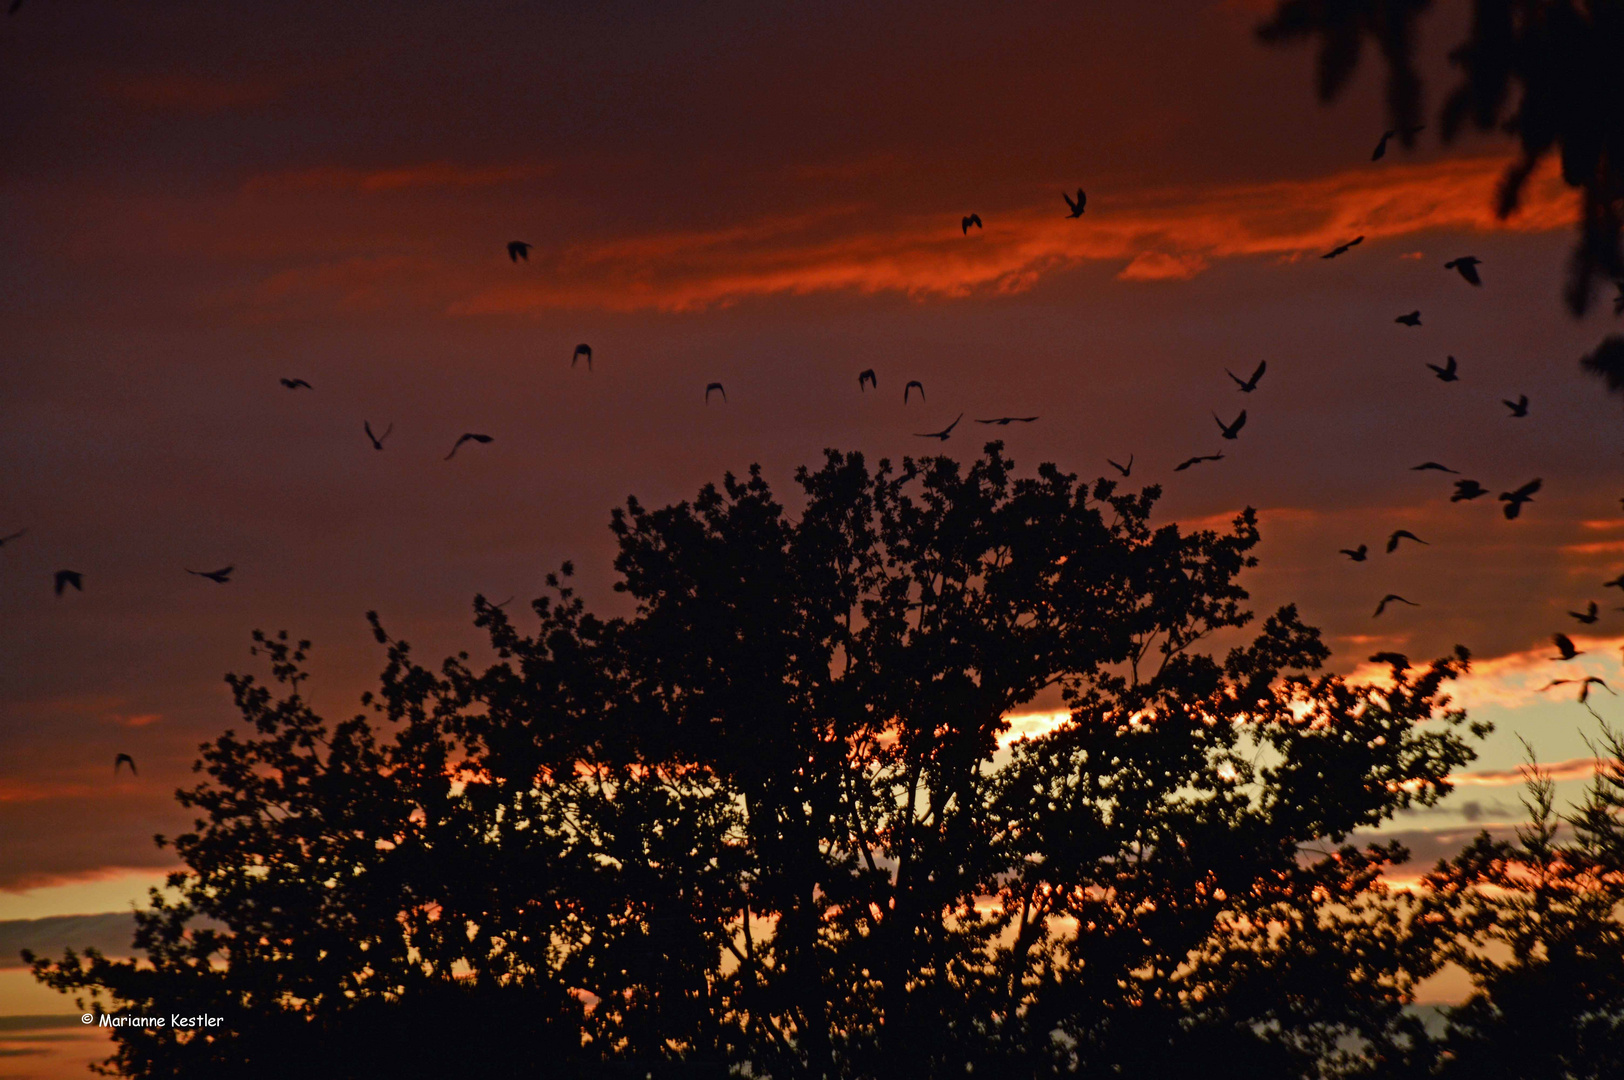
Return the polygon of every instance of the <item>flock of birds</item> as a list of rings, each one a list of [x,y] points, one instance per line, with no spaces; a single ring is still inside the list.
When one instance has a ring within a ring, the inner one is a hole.
[[[1499,493],[1505,519],[1515,521],[1543,484],[1537,477],[1514,489]],[[1474,288],[1483,286],[1479,257],[1465,254],[1443,264]],[[1450,502],[1470,501],[1489,494],[1489,490],[1473,478],[1456,479]],[[54,594],[60,598],[66,590],[84,591],[84,575],[76,570],[62,569],[54,572]],[[1542,689],[1578,684],[1580,703],[1586,703],[1592,685],[1614,693],[1604,680],[1589,675],[1581,679],[1555,679]],[[1262,360],[1246,379],[1224,369],[1240,394],[1256,393],[1269,365]],[[1213,413],[1222,440],[1236,441],[1248,420],[1244,407],[1231,422]],[[1443,364],[1426,363],[1439,382],[1452,383],[1460,381],[1458,361],[1450,355]],[[493,435],[467,431],[459,436],[443,459],[449,462],[465,444],[492,444]],[[1396,529],[1387,537],[1385,553],[1395,554],[1404,540],[1427,546],[1428,542],[1407,529]],[[1559,632],[1551,636],[1559,654],[1551,660],[1568,661],[1582,654],[1567,635]],[[1087,201],[1086,192],[1079,187],[1075,196],[1062,192],[1070,220],[1083,217]],[[363,431],[373,449],[381,452],[395,427],[391,421],[380,434],[364,419]],[[186,573],[223,585],[230,582],[234,564],[213,571],[184,568]],[[528,262],[533,243],[514,239],[505,246],[512,263]],[[1221,451],[1189,457],[1172,468],[1175,473],[1225,458]],[[1527,394],[1519,394],[1516,400],[1502,399],[1511,419],[1526,418],[1530,412]],[[976,424],[1000,426],[1038,421],[1038,415],[977,418]],[[1391,604],[1421,606],[1397,593],[1388,593],[1378,602],[1372,617],[1381,617]],[[1362,234],[1335,246],[1319,257],[1327,260],[1344,256],[1364,241]],[[593,346],[582,342],[572,351],[571,369],[584,360],[589,373],[593,367]],[[947,441],[964,417],[962,412],[940,431],[915,433],[915,437]],[[1567,612],[1582,625],[1594,625],[1600,618],[1598,603],[1589,601],[1585,612]],[[858,373],[858,391],[879,390],[877,372],[870,367]],[[299,377],[281,377],[280,385],[292,392],[314,390],[310,381]],[[922,403],[926,400],[924,384],[915,378],[904,385],[904,406],[917,393]],[[1366,562],[1370,546],[1361,542],[1357,547],[1339,549],[1352,562]],[[1399,134],[1398,129],[1384,132],[1370,157],[1373,162],[1384,157],[1389,140]],[[1457,475],[1458,471],[1433,460],[1413,466],[1412,471],[1433,471]],[[705,386],[704,401],[708,406],[714,393],[727,403],[724,384],[714,380]],[[980,214],[972,213],[961,218],[961,234],[984,227]],[[1407,327],[1421,326],[1421,312],[1416,310],[1398,316],[1394,322]],[[132,775],[137,775],[134,758],[126,752],[117,754],[114,763],[114,773],[127,764]],[[1130,477],[1135,459],[1130,453],[1125,463],[1105,459],[1125,479]],[[27,535],[25,529],[0,537],[0,548]],[[1603,586],[1624,589],[1623,574]],[[1407,139],[1424,128],[1405,129]],[[1618,307],[1624,310],[1624,294],[1622,290]]]

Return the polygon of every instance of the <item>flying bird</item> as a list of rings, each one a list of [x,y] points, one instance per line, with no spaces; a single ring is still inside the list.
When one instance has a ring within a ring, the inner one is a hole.
[[[917,380],[910,380],[905,386],[905,393],[904,398],[905,406],[909,401],[910,394],[912,390],[917,388],[920,392],[922,401],[927,400],[925,394],[924,389],[921,382]]]
[[[1035,421],[1040,418],[1038,416],[1016,417],[1007,416],[993,419],[977,419],[975,422],[982,424],[1006,426],[1014,422],[1030,423]]]
[[[1394,322],[1411,327],[1419,327],[1421,324],[1420,313],[1418,309],[1409,313],[1395,318]]]
[[[1504,515],[1507,520],[1515,520],[1519,515],[1523,504],[1532,501],[1532,496],[1539,491],[1542,485],[1542,480],[1537,478],[1512,491],[1501,493],[1497,498],[1507,504],[1504,508]]]
[[[66,587],[71,585],[76,591],[82,591],[82,573],[70,570],[60,570],[55,572],[54,579],[55,596],[62,596]]]
[[[1062,194],[1070,210],[1068,218],[1080,218],[1084,212],[1086,203],[1086,195],[1083,189],[1079,187],[1075,200],[1068,194],[1064,192]]]
[[[1599,607],[1596,601],[1589,601],[1585,613],[1570,611],[1566,613],[1582,624],[1589,625],[1596,623],[1599,618]]]
[[[1330,259],[1335,258],[1348,252],[1351,248],[1360,244],[1364,240],[1364,236],[1360,235],[1352,240],[1341,244],[1335,247],[1321,256],[1322,259]]]
[[[1468,255],[1457,258],[1445,263],[1443,268],[1456,270],[1463,279],[1472,285],[1479,287],[1482,283],[1481,278],[1476,268],[1482,261],[1476,257]]]
[[[1455,470],[1435,461],[1428,461],[1412,467],[1410,471],[1439,471],[1458,475],[1459,471]]]
[[[230,576],[234,570],[234,564],[215,571],[203,572],[187,569],[186,573],[205,578],[220,584],[229,583]]]
[[[1366,561],[1368,554],[1368,546],[1362,543],[1355,549],[1340,549],[1339,553],[1346,555],[1352,562],[1361,562]]]
[[[1603,679],[1595,676],[1588,676],[1581,679],[1554,679],[1541,688],[1541,692],[1547,691],[1557,686],[1568,685],[1578,682],[1580,687],[1578,702],[1582,704],[1587,702],[1591,685],[1598,685],[1610,694],[1617,696]]]
[[[866,369],[859,374],[859,385],[860,391],[866,392],[867,386],[871,386],[877,390],[877,376],[872,368]]]
[[[383,442],[392,432],[393,426],[391,422],[385,432],[381,435],[375,434],[371,428],[369,421],[364,421],[364,430],[375,450],[380,451],[384,449]]]
[[[1378,161],[1385,156],[1388,140],[1399,134],[1399,130],[1389,130],[1383,133],[1372,154],[1371,161]],[[1424,125],[1403,129],[1406,140],[1424,129]]]
[[[27,533],[28,529],[24,529],[0,538],[0,547],[2,547],[7,543],[19,539]]]
[[[1569,637],[1562,633],[1556,633],[1552,635],[1552,640],[1560,655],[1548,659],[1555,661],[1568,661],[1573,659],[1577,656],[1583,654],[1583,650],[1577,650]]]
[[[1440,381],[1447,382],[1459,381],[1457,360],[1452,356],[1448,356],[1445,365],[1441,366],[1429,362],[1425,365],[1432,370]]]
[[[1262,361],[1248,379],[1243,380],[1226,368],[1226,373],[1237,385],[1239,392],[1250,393],[1256,389],[1259,381],[1265,372],[1267,365],[1267,361]]]
[[[1621,574],[1620,576],[1612,580],[1603,583],[1603,587],[1617,587],[1624,590],[1624,574]]]
[[[933,433],[914,433],[918,437],[925,437],[936,438],[944,442],[949,438],[952,431],[962,419],[963,412],[954,421],[941,431]]]
[[[450,460],[464,443],[471,441],[483,444],[487,444],[494,441],[494,437],[488,435],[476,433],[463,433],[456,442],[444,460]]]
[[[285,387],[291,390],[295,390],[299,388],[312,388],[309,382],[301,378],[282,378],[278,381]]]
[[[1129,478],[1134,459],[1130,453],[1129,462],[1125,465],[1121,464],[1111,459],[1106,459],[1108,464],[1117,470],[1121,474],[1123,478]]]
[[[978,214],[973,213],[962,218],[961,224],[963,233],[967,234],[968,230],[972,225],[978,228],[983,228],[983,224]]]
[[[589,371],[592,371],[592,349],[590,345],[585,343],[581,343],[576,346],[573,353],[571,367],[574,368],[579,360],[584,357],[588,365]]]
[[[528,262],[528,252],[534,246],[527,242],[514,240],[507,243],[507,251],[512,262],[516,263],[522,259]]]
[[[1502,403],[1510,409],[1510,418],[1522,418],[1527,416],[1529,400],[1527,394],[1520,394],[1518,400],[1514,402],[1508,399],[1502,399]]]
[[[1192,466],[1202,462],[1222,460],[1225,456],[1221,453],[1216,453],[1212,455],[1208,455],[1191,457],[1175,467],[1173,471],[1184,471]]]
[[[723,384],[719,382],[712,382],[707,384],[705,392],[705,402],[708,406],[710,395],[713,391],[721,393],[725,404],[728,400]]]
[[[1450,502],[1469,501],[1488,494],[1488,489],[1484,488],[1479,482],[1471,479],[1455,481],[1455,493],[1450,497]]]
[[[1397,594],[1386,594],[1379,603],[1372,618],[1381,616],[1390,602],[1397,602],[1412,606],[1421,606],[1418,604],[1408,600]]]
[[[1213,417],[1220,427],[1224,440],[1235,440],[1239,432],[1245,425],[1247,418],[1247,411],[1243,409],[1235,421],[1227,425],[1214,412]]]
[[[1401,541],[1407,539],[1425,546],[1431,545],[1408,530],[1401,529],[1393,531],[1388,540],[1385,549],[1387,553],[1393,553]]]
[[[127,753],[120,753],[115,756],[114,766],[115,778],[118,774],[118,771],[121,765],[128,765],[132,776],[138,775],[135,763],[132,757]]]

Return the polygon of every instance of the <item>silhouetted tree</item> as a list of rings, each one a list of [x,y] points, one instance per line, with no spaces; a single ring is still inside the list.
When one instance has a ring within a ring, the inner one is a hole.
[[[430,672],[373,620],[389,658],[370,714],[330,726],[302,698],[304,646],[260,635],[282,695],[244,675],[231,681],[252,738],[228,733],[203,748],[204,782],[180,796],[201,815],[175,846],[188,867],[140,918],[144,964],[73,955],[34,962],[37,976],[63,991],[103,995],[124,1008],[231,1016],[214,1034],[120,1031],[117,1067],[135,1077],[267,1073],[323,1059],[331,1075],[374,1075],[364,1049],[386,1033],[400,1069],[441,1067],[426,1019],[442,1009],[463,1026],[437,1033],[490,1072],[635,1067],[638,1075],[735,1063],[771,1078],[1166,1075],[1195,1063],[1209,1077],[1395,1076],[1429,1066],[1429,1043],[1405,1007],[1448,943],[1412,932],[1414,902],[1383,887],[1379,871],[1406,854],[1396,845],[1353,847],[1349,834],[1443,795],[1475,732],[1442,691],[1467,665],[1465,650],[1418,670],[1394,657],[1385,680],[1369,687],[1319,672],[1328,650],[1288,606],[1248,637],[1241,575],[1259,538],[1251,510],[1226,533],[1150,525],[1157,488],[1133,496],[1044,467],[1020,479],[996,442],[967,467],[943,457],[870,469],[861,455],[830,452],[821,468],[798,472],[799,511],[781,505],[757,470],[657,511],[631,500],[613,519],[628,617],[596,619],[558,576],[531,635],[481,599],[475,614],[496,656],[481,668],[462,653]],[[1070,717],[1050,732],[1008,745],[1009,713],[1047,699],[1063,702]]]
[[[1474,994],[1449,1014],[1449,1027],[1442,1044],[1443,1076],[1495,1080],[1545,1076],[1561,1080],[1599,1080],[1624,1075],[1624,742],[1610,730],[1604,734],[1607,748],[1584,803],[1569,815],[1557,815],[1552,778],[1531,765],[1525,804],[1531,819],[1511,841],[1496,841],[1486,832],[1456,858],[1442,863],[1426,880],[1425,921],[1448,929],[1447,958],[1465,969],[1473,980]],[[1560,835],[1564,825],[1572,832],[1568,840]]]
[[[1502,218],[1515,211],[1527,180],[1539,162],[1553,151],[1559,156],[1564,182],[1582,192],[1578,241],[1566,296],[1575,315],[1586,311],[1597,278],[1624,280],[1624,252],[1619,235],[1624,224],[1624,3],[1619,0],[1473,0],[1469,35],[1449,55],[1463,77],[1445,101],[1438,120],[1444,142],[1452,141],[1465,126],[1515,136],[1522,156],[1504,176],[1496,206]],[[1388,65],[1387,105],[1391,123],[1407,146],[1422,115],[1421,84],[1413,62],[1419,16],[1431,6],[1431,0],[1281,0],[1273,18],[1259,28],[1260,37],[1267,42],[1288,42],[1310,37],[1319,39],[1318,94],[1329,101],[1347,85],[1367,39],[1379,49]]]

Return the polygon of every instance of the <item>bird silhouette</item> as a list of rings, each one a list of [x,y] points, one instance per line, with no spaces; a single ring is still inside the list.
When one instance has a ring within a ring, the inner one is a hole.
[[[1425,365],[1432,370],[1440,381],[1447,382],[1459,381],[1457,360],[1452,356],[1448,356],[1445,365],[1441,366],[1429,362]]]
[[[571,365],[573,369],[581,358],[585,357],[590,372],[592,369],[592,349],[590,345],[585,343],[581,343],[576,346],[572,355],[572,361]]]
[[[1419,327],[1421,324],[1420,313],[1418,309],[1409,313],[1395,318],[1394,322],[1411,327]]]
[[[973,213],[962,218],[961,224],[963,233],[967,234],[968,230],[972,225],[978,228],[983,228],[983,224],[978,214]]]
[[[944,442],[949,438],[952,431],[962,419],[963,412],[954,421],[941,431],[932,433],[914,433],[918,437],[923,437],[936,438]]]
[[[118,774],[118,771],[121,765],[128,765],[132,776],[139,775],[133,757],[126,753],[120,753],[115,756],[114,765],[115,778]]]
[[[444,460],[449,461],[463,444],[470,441],[482,444],[487,444],[494,441],[494,437],[488,435],[476,433],[463,433],[455,443],[453,447]]]
[[[867,386],[871,386],[877,390],[877,376],[872,368],[866,369],[859,374],[859,385],[860,391],[866,392]]]
[[[1339,553],[1346,555],[1352,562],[1365,562],[1368,556],[1368,546],[1362,543],[1355,549],[1339,549]]]
[[[528,262],[528,253],[534,245],[527,242],[514,240],[507,243],[507,251],[512,262],[516,263],[522,259]]]
[[[1411,468],[1410,471],[1439,471],[1458,475],[1459,471],[1455,470],[1435,461],[1427,461]]]
[[[12,0],[8,8],[8,16],[15,15],[23,4],[25,0]]]
[[[234,570],[234,566],[228,566],[215,571],[203,572],[187,569],[186,573],[205,578],[220,584],[229,583],[230,576]]]
[[[1068,218],[1080,218],[1084,212],[1086,204],[1086,195],[1083,189],[1079,187],[1075,200],[1068,194],[1064,192],[1062,194],[1070,210]]]
[[[1401,529],[1393,531],[1386,544],[1386,553],[1393,553],[1401,541],[1407,539],[1426,546],[1431,545],[1408,530]]]
[[[23,529],[0,538],[0,548],[10,542],[18,539],[26,535],[28,529]]]
[[[1578,683],[1580,688],[1577,700],[1582,704],[1587,702],[1591,685],[1598,685],[1610,694],[1618,696],[1602,678],[1594,676],[1587,676],[1581,679],[1553,679],[1540,689],[1542,693],[1556,687]]]
[[[723,384],[719,382],[712,382],[707,384],[705,392],[705,402],[708,406],[710,395],[713,391],[721,393],[725,404],[727,401],[727,395]]]
[[[1529,400],[1527,394],[1520,394],[1516,402],[1502,398],[1502,402],[1510,411],[1510,418],[1522,418],[1527,416]]]
[[[1397,594],[1387,594],[1380,601],[1372,617],[1377,617],[1381,616],[1390,602],[1397,602],[1412,606],[1420,606],[1419,604],[1408,600]]]
[[[1594,601],[1589,601],[1585,613],[1570,611],[1566,613],[1582,624],[1589,625],[1596,623],[1599,618],[1599,605]]]
[[[1455,480],[1455,492],[1450,498],[1450,502],[1469,501],[1488,494],[1488,489],[1484,488],[1479,482],[1471,479]]]
[[[291,390],[295,390],[299,388],[312,388],[309,382],[301,378],[282,378],[279,380],[281,385]]]
[[[1173,471],[1184,471],[1197,464],[1204,462],[1222,460],[1224,456],[1221,452],[1211,455],[1195,456],[1188,459],[1176,466]]]
[[[1482,261],[1476,257],[1468,255],[1457,258],[1445,263],[1443,268],[1456,270],[1462,278],[1470,284],[1476,286],[1482,286],[1481,278],[1476,268]]]
[[[1135,458],[1131,454],[1126,465],[1121,464],[1111,459],[1106,459],[1108,464],[1114,468],[1121,474],[1123,478],[1128,478]]]
[[[1568,661],[1573,659],[1577,656],[1583,654],[1583,650],[1577,650],[1569,637],[1561,632],[1552,635],[1552,640],[1560,655],[1548,659],[1555,661]]]
[[[391,422],[385,432],[381,435],[375,434],[371,428],[369,421],[364,421],[364,430],[375,450],[380,451],[384,449],[383,442],[392,432],[393,426]]]
[[[1223,438],[1227,440],[1235,440],[1239,432],[1245,425],[1247,418],[1247,411],[1243,409],[1235,421],[1227,425],[1214,412],[1213,417],[1220,428]]]
[[[1620,576],[1612,580],[1603,583],[1603,587],[1617,587],[1624,591],[1624,574],[1621,574]]]
[[[1507,520],[1513,520],[1519,517],[1523,504],[1532,501],[1532,496],[1539,491],[1542,485],[1542,480],[1537,478],[1512,491],[1503,492],[1498,496],[1499,500],[1505,502],[1504,515]]]
[[[1399,134],[1399,130],[1389,130],[1383,133],[1372,153],[1371,161],[1377,161],[1385,156],[1388,140]],[[1405,133],[1405,138],[1410,138],[1424,129],[1424,125],[1403,129]]]
[[[1004,417],[989,419],[977,419],[975,423],[1002,426],[1007,426],[1011,423],[1016,422],[1027,423],[1034,422],[1039,418],[1038,416],[1016,417],[1008,416]]]
[[[1360,235],[1352,240],[1343,243],[1335,247],[1331,250],[1321,255],[1321,259],[1332,259],[1347,253],[1351,248],[1360,244],[1364,240],[1364,236]]]
[[[927,400],[924,389],[921,382],[917,380],[910,380],[905,386],[904,402],[907,404],[909,400],[910,394],[913,389],[918,389],[921,395],[922,402]]]
[[[1239,392],[1250,393],[1254,391],[1266,370],[1267,362],[1262,360],[1250,377],[1244,381],[1226,368],[1226,373],[1237,385]]]
[[[66,587],[71,585],[76,591],[82,591],[82,573],[70,570],[57,570],[54,576],[54,589],[56,597],[62,596]]]

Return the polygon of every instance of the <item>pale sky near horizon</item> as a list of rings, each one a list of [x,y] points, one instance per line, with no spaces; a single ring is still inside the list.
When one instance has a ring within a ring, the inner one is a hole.
[[[314,638],[314,699],[344,717],[383,664],[362,617],[371,608],[429,659],[475,645],[470,598],[539,595],[542,575],[571,558],[589,604],[614,611],[608,512],[628,496],[663,505],[756,461],[787,498],[793,469],[832,446],[879,456],[977,453],[991,429],[1025,471],[1046,460],[1090,478],[1134,453],[1133,481],[1163,485],[1158,521],[1220,523],[1248,504],[1262,512],[1262,565],[1245,578],[1259,613],[1296,601],[1349,672],[1380,648],[1428,659],[1465,643],[1480,661],[1458,695],[1497,728],[1446,809],[1393,822],[1426,863],[1476,827],[1516,823],[1521,736],[1578,791],[1596,722],[1544,682],[1583,671],[1623,687],[1624,596],[1600,585],[1624,569],[1624,406],[1579,372],[1576,359],[1618,328],[1606,296],[1583,321],[1561,307],[1574,200],[1542,172],[1523,213],[1502,225],[1488,210],[1507,147],[1476,137],[1368,158],[1384,125],[1373,57],[1334,107],[1314,101],[1310,51],[1265,49],[1253,39],[1258,3],[971,3],[595,6],[401,4],[393,13],[311,2],[234,7],[36,0],[0,25],[0,461],[0,532],[29,531],[0,550],[0,920],[122,909],[170,864],[150,838],[186,826],[171,794],[189,783],[197,744],[234,723],[224,672],[255,670],[247,636],[256,626]],[[1449,477],[1410,470],[1426,459],[1446,463],[1497,492],[1540,476],[1545,488],[1513,523],[1490,498],[1451,505]],[[1447,4],[1425,35],[1430,109],[1453,80],[1440,56],[1457,29]],[[1222,443],[1211,418],[1247,408],[1250,422],[1236,443]],[[1466,252],[1485,260],[1476,290],[1441,265]],[[37,1000],[0,970],[0,1016]],[[1037,424],[972,430],[971,417],[1034,413]],[[1571,665],[1548,662],[1559,629],[1587,650]],[[1224,369],[1243,374],[1270,363],[1256,394],[1237,394]],[[82,570],[86,591],[52,596],[52,572]],[[963,412],[967,422],[947,445],[915,439]],[[1398,527],[1431,542],[1386,556],[1380,545]],[[1067,221],[1060,192],[1088,189],[1085,217]],[[1443,385],[1424,365],[1458,357],[1462,381]],[[1223,447],[1227,459],[1174,474],[1177,461]],[[366,443],[362,422],[395,427],[382,454]],[[463,430],[497,437],[441,460]],[[1370,618],[1387,591],[1422,603]],[[1356,234],[1367,240],[1335,261],[1316,256]],[[1524,392],[1531,414],[1511,420],[1500,401]],[[593,370],[569,365],[578,341],[594,345]],[[111,775],[119,751],[135,755],[141,775]],[[183,572],[230,565],[225,587]],[[902,383],[916,377],[930,397],[903,406]],[[528,263],[507,259],[509,239],[534,243]],[[873,367],[881,386],[859,394],[855,373]],[[703,401],[710,380],[726,383],[728,403]],[[1601,602],[1594,628],[1565,614]],[[1361,565],[1336,554],[1362,542],[1373,552]],[[1624,719],[1624,705],[1600,693],[1597,711]]]

